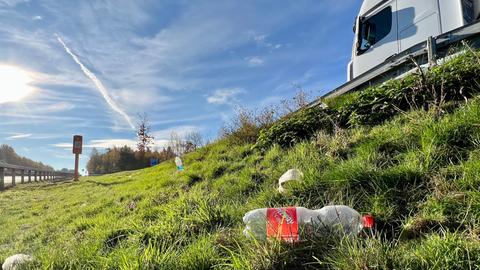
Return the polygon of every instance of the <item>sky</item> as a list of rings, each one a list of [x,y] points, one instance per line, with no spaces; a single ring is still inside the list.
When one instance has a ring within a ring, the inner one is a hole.
[[[361,4],[361,0],[151,0],[81,0],[0,0],[0,143],[12,146],[20,155],[51,165],[57,169],[73,167],[72,138],[75,134],[84,135],[84,147],[80,165],[83,169],[93,146],[101,150],[112,146],[135,145],[135,127],[139,114],[147,113],[157,149],[165,146],[172,131],[182,135],[192,131],[200,132],[204,138],[212,140],[217,136],[220,128],[232,115],[235,107],[259,108],[293,96],[299,86],[312,96],[318,96],[346,82],[346,67],[350,59],[353,38],[352,25]]]

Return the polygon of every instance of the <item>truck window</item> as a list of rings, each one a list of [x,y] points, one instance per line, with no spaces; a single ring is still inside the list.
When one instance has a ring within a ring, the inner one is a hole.
[[[474,5],[473,0],[462,0],[462,9],[464,21],[465,23],[469,23],[473,22],[476,18],[474,18]]]
[[[361,20],[359,35],[359,41],[357,50],[357,54],[360,55],[366,51],[372,46],[384,38],[390,33],[392,26],[392,7],[388,7],[367,19]]]

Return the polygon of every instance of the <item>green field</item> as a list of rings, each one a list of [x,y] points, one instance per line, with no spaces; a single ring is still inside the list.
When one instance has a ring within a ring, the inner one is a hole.
[[[27,267],[47,269],[367,269],[480,269],[480,99],[470,96],[467,101],[457,100],[426,109],[419,106],[410,110],[386,111],[383,121],[364,123],[359,113],[349,117],[357,122],[330,130],[317,129],[314,134],[288,146],[280,146],[282,141],[253,148],[253,144],[238,144],[224,138],[184,157],[185,171],[177,174],[173,160],[152,168],[97,177],[84,177],[78,182],[24,184],[0,193],[0,261],[15,253],[32,254],[37,260]],[[324,237],[293,245],[275,242],[256,242],[243,236],[242,216],[249,210],[266,207],[299,206],[316,209],[329,204],[347,204],[362,213],[374,214],[378,222],[378,233],[372,237],[355,239]],[[305,182],[282,195],[276,191],[277,179],[289,168],[298,168],[305,173]],[[333,107],[352,106],[352,101],[365,102],[366,96],[353,95],[331,103]],[[381,118],[376,106],[365,114]],[[469,58],[472,67],[480,70],[477,58]],[[445,85],[455,79],[446,74]],[[459,78],[471,82],[479,77]],[[456,65],[466,66],[459,60]]]

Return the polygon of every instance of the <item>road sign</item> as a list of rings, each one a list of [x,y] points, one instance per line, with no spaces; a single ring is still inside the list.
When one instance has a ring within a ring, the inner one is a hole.
[[[152,158],[151,160],[150,158],[150,165],[151,167],[155,166],[159,164],[158,161],[158,159],[156,159]]]
[[[79,156],[82,152],[83,137],[79,135],[75,135],[73,138],[73,152],[75,155],[75,171],[74,180],[77,181],[78,181],[79,177],[78,166],[79,168]]]
[[[75,135],[73,138],[73,153],[76,154],[82,154],[82,151],[83,137],[79,135]]]

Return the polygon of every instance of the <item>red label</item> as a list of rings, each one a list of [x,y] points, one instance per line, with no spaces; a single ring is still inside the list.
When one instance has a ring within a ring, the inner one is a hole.
[[[291,207],[287,208],[271,208],[267,209],[267,237],[273,237],[282,240],[290,242],[294,242],[299,241],[298,224],[297,212],[295,207]]]
[[[373,216],[369,215],[366,215],[362,217],[362,219],[363,227],[368,228],[373,228],[375,223],[375,220]]]

